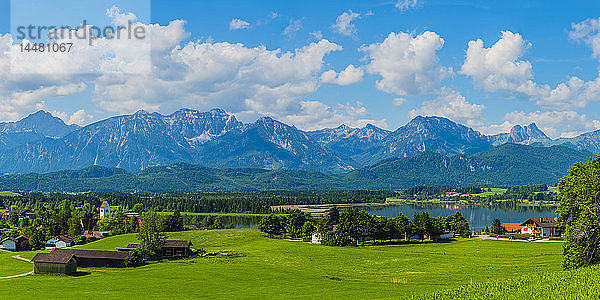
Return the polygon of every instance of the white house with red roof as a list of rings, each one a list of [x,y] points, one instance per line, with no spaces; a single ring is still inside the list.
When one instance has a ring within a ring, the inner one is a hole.
[[[110,207],[107,201],[103,201],[100,208],[100,219],[102,219],[106,217],[110,217],[111,213]]]

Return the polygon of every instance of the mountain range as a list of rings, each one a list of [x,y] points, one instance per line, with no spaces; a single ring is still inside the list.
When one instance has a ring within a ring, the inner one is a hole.
[[[586,133],[574,138],[553,140],[546,135],[534,124],[513,127],[510,132],[491,136],[486,136],[471,128],[441,117],[416,117],[407,124],[393,131],[382,129],[370,124],[362,128],[352,128],[345,125],[313,131],[304,131],[268,117],[263,117],[251,123],[240,122],[234,116],[220,109],[204,112],[188,109],[181,109],[169,115],[140,111],[131,115],[116,116],[82,127],[65,124],[62,120],[42,111],[32,114],[17,122],[0,123],[0,169],[4,174],[43,173],[86,168],[90,166],[100,166],[121,169],[129,173],[136,173],[153,167],[164,166],[182,162],[213,168],[245,168],[271,170],[302,170],[333,174],[348,173],[368,166],[373,167],[388,159],[409,158],[425,152],[438,154],[450,160],[477,155],[508,143],[545,147],[561,145],[577,150],[584,156],[600,153],[600,131]]]
[[[369,166],[341,174],[325,174],[320,172],[304,170],[272,170],[249,168],[212,168],[186,163],[179,163],[166,166],[151,167],[135,174],[122,169],[92,166],[79,170],[69,170],[40,174],[24,174],[0,175],[0,185],[3,190],[20,191],[85,192],[94,191],[151,192],[184,191],[233,191],[296,190],[375,190],[405,188],[422,185],[477,185],[500,186],[522,185],[535,183],[554,184],[563,176],[570,165],[577,161],[586,161],[591,153],[560,146],[541,147],[513,144],[505,144],[474,155],[455,155],[450,157],[431,151],[422,152],[410,157],[390,158]]]

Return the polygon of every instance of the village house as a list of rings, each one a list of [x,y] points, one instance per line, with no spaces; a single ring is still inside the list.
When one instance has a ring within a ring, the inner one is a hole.
[[[57,253],[61,255],[65,255],[72,254],[75,259],[77,263],[77,267],[125,267],[125,261],[129,256],[130,252],[112,251],[90,250],[66,249],[55,249],[50,253]]]
[[[100,219],[102,219],[106,217],[110,217],[111,215],[111,209],[107,201],[103,201],[100,207]]]
[[[100,219],[98,218],[82,218],[80,221],[82,230],[84,234],[88,234],[90,232],[95,228],[97,223]]]
[[[191,241],[179,240],[166,240],[162,248],[161,258],[182,258],[189,257],[193,255],[193,251],[191,249],[191,245],[192,245]],[[136,243],[130,243],[124,250],[130,251],[138,247],[140,245]]]
[[[0,242],[3,247],[5,250],[14,251],[25,251],[30,250],[29,238],[26,237],[22,235],[19,236],[15,238],[11,237],[8,237],[4,239]]]
[[[519,225],[522,226],[521,233],[524,234],[529,234],[535,237],[542,237],[561,236],[562,231],[557,221],[557,218],[531,218]]]
[[[55,237],[50,239],[46,242],[46,247],[57,248],[62,248],[71,247],[75,245],[74,240],[75,239],[71,237],[66,235],[59,235]]]
[[[50,253],[40,253],[36,254],[32,261],[34,264],[34,274],[71,274],[76,273],[77,269],[77,263],[75,258],[72,253],[62,252],[58,252],[54,251]]]
[[[35,219],[37,216],[37,212],[27,209],[14,209],[16,210],[3,212],[1,215],[2,219],[3,218],[7,220],[11,213],[14,213],[18,216],[19,220],[23,219],[24,218]]]
[[[92,238],[97,239],[101,239],[111,235],[111,231],[93,231],[93,232],[86,234],[82,235],[89,239]]]
[[[506,232],[509,233],[520,233],[522,229],[521,223],[501,223],[501,227],[505,228]]]

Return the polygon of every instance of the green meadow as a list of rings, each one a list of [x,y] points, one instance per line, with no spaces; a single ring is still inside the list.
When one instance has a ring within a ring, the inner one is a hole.
[[[535,274],[560,271],[561,243],[535,243],[466,239],[443,243],[426,243],[355,247],[330,247],[283,240],[269,239],[255,229],[231,229],[227,230],[192,231],[169,234],[171,239],[190,239],[196,248],[203,248],[207,251],[221,251],[234,254],[230,257],[200,257],[186,260],[155,262],[142,267],[119,269],[78,269],[90,274],[79,276],[38,275],[2,280],[3,292],[25,298],[47,298],[56,297],[97,299],[102,298],[284,298],[400,298],[451,291],[466,285],[471,286],[497,280],[519,279],[524,274]],[[85,245],[80,249],[100,249],[113,250],[135,241],[135,235],[123,235],[108,238]],[[32,269],[32,265],[12,258],[2,253],[0,264],[7,262],[20,266],[11,275]],[[34,253],[20,253],[25,257],[33,257]],[[8,272],[0,266],[0,272]]]

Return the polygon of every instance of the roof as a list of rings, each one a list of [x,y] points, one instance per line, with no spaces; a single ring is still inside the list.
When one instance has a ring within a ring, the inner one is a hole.
[[[191,246],[192,245],[191,241],[179,240],[166,240],[163,246],[163,247],[182,248],[186,248]],[[138,247],[140,243],[132,243],[128,244],[127,248],[133,249]]]
[[[192,245],[191,241],[179,240],[166,240],[163,246],[164,247],[186,248],[191,246]]]
[[[73,241],[75,239],[71,237],[66,235],[59,235],[55,237],[56,240],[66,242],[64,243],[69,243]]]
[[[557,218],[531,218],[519,225],[524,226],[528,224],[533,223],[538,227],[547,228],[553,228],[558,226]]]
[[[129,257],[129,253],[127,252],[110,251],[92,250],[87,250],[65,249],[54,249],[51,253],[57,252],[62,253],[67,253],[71,254],[76,258],[100,259],[106,259],[123,260]]]
[[[521,230],[522,226],[521,227],[521,223],[501,223],[501,226],[505,228],[508,232],[511,232]]]
[[[107,201],[103,201],[100,207],[101,208],[103,208],[108,205],[108,202]]]
[[[0,241],[0,243],[3,243],[5,241],[10,240],[16,243],[18,243],[23,240],[28,240],[30,239],[22,235],[19,236],[15,238],[11,237],[8,237]]]
[[[66,264],[73,259],[74,255],[72,253],[62,252],[58,252],[54,251],[50,253],[37,253],[32,260],[32,262],[37,263],[49,263]]]

